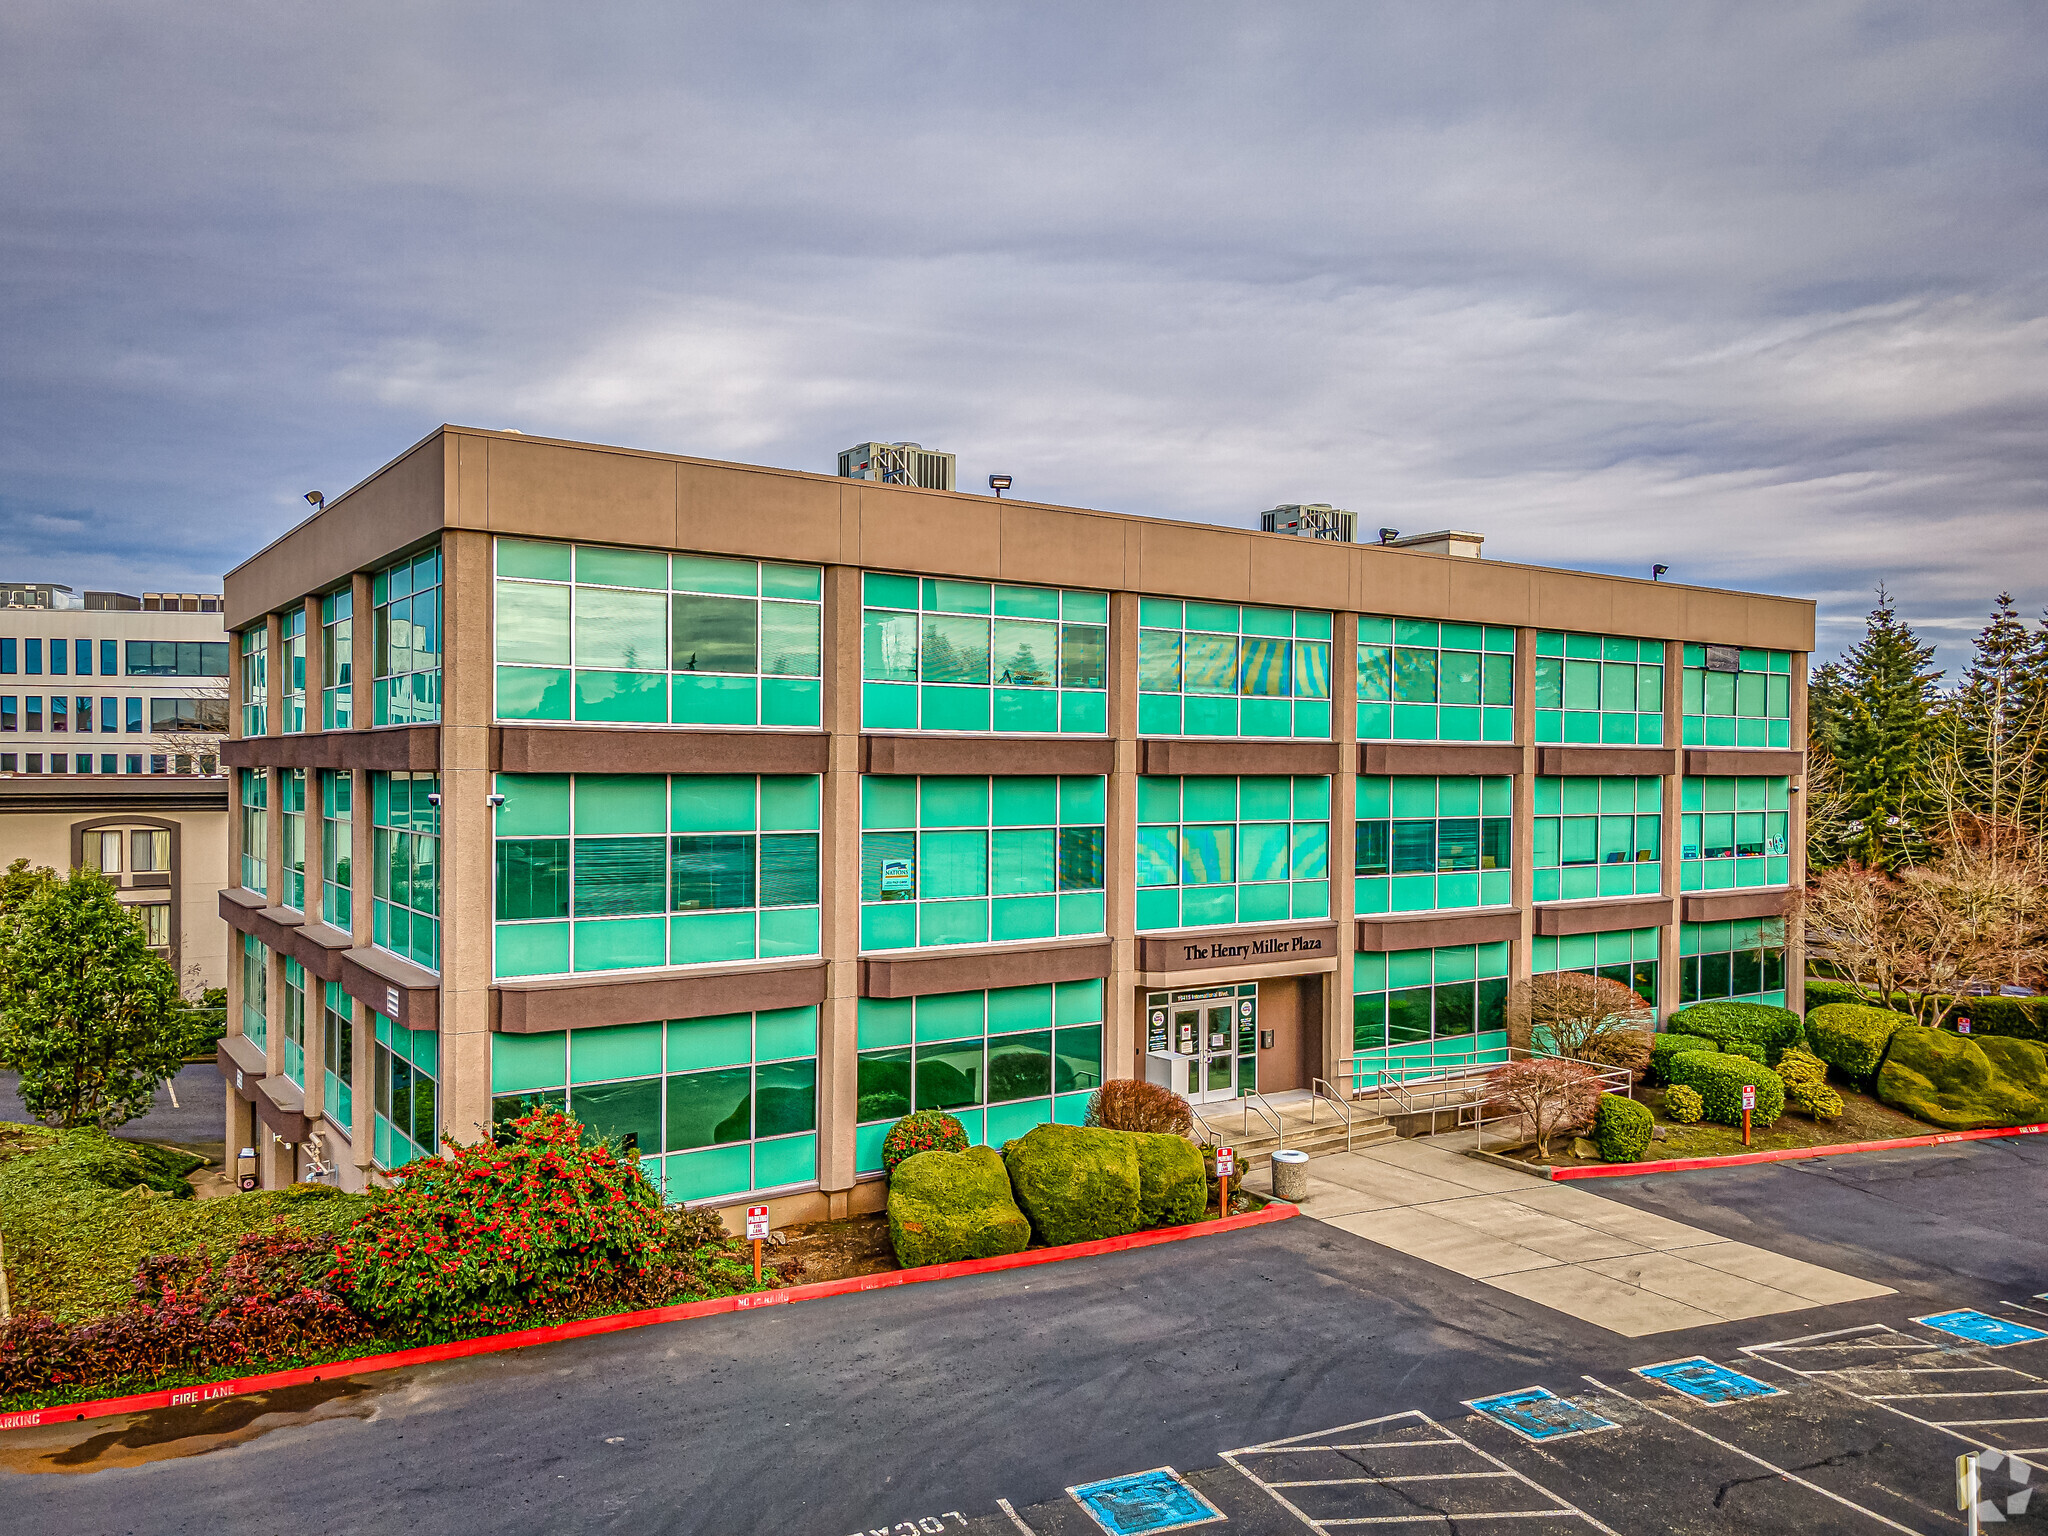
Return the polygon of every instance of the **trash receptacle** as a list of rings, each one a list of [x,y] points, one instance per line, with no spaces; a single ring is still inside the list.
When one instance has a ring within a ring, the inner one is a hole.
[[[1277,1150],[1272,1155],[1272,1185],[1275,1199],[1296,1204],[1306,1198],[1308,1179],[1307,1169],[1308,1154],[1297,1150]]]

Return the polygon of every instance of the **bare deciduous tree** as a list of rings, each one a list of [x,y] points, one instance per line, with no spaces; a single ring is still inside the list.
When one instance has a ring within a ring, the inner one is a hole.
[[[1506,1006],[1506,1026],[1511,1046],[1589,1061],[1610,1037],[1639,1034],[1654,1024],[1654,1010],[1644,998],[1623,984],[1603,977],[1567,972],[1535,976],[1513,985]]]
[[[1487,1107],[1521,1115],[1527,1120],[1535,1137],[1539,1157],[1548,1159],[1550,1139],[1559,1131],[1584,1126],[1594,1118],[1602,1092],[1599,1069],[1583,1062],[1551,1057],[1537,1057],[1496,1066],[1486,1077]]]

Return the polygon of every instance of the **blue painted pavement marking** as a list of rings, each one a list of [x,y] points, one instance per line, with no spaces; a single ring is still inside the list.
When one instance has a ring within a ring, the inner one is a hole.
[[[1660,1383],[1711,1406],[1718,1406],[1730,1402],[1783,1394],[1781,1389],[1700,1356],[1635,1369],[1635,1374]]]
[[[1973,1309],[1960,1309],[1950,1312],[1914,1318],[1915,1322],[1979,1344],[1996,1347],[2048,1339],[2048,1331],[1998,1318]]]
[[[1489,1417],[1532,1442],[1546,1443],[1573,1435],[1618,1427],[1613,1422],[1540,1386],[1465,1402],[1465,1406]]]
[[[1224,1520],[1222,1513],[1185,1483],[1171,1467],[1163,1467],[1140,1473],[1107,1479],[1066,1489],[1108,1536],[1146,1536]]]

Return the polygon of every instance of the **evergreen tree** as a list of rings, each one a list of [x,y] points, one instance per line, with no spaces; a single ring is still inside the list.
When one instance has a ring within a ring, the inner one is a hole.
[[[1827,717],[1822,727],[1846,821],[1841,847],[1846,856],[1876,868],[1894,868],[1925,845],[1925,828],[1933,812],[1925,778],[1936,710],[1935,686],[1943,673],[1931,667],[1935,647],[1921,643],[1908,624],[1896,615],[1889,593],[1880,585],[1877,605],[1868,616],[1865,636],[1839,663],[1839,673],[1827,697]]]
[[[2003,827],[2038,827],[2041,819],[2041,763],[2044,705],[2040,667],[2044,636],[2028,629],[2006,592],[1996,597],[1990,623],[1974,638],[1972,660],[1951,700],[1945,725],[1950,751],[1936,776],[1951,818],[1975,817]]]

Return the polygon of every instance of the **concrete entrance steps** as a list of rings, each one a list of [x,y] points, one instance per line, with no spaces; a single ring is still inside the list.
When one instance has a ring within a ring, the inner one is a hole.
[[[1338,1109],[1327,1100],[1317,1104],[1305,1089],[1267,1095],[1261,1102],[1280,1120],[1280,1134],[1255,1106],[1247,1107],[1235,1101],[1195,1107],[1203,1119],[1194,1128],[1199,1139],[1205,1123],[1211,1133],[1236,1150],[1241,1174],[1269,1167],[1272,1152],[1281,1148],[1306,1152],[1311,1158],[1347,1150],[1347,1128]],[[1396,1128],[1364,1105],[1354,1104],[1348,1138],[1350,1149],[1355,1150],[1397,1139]]]

